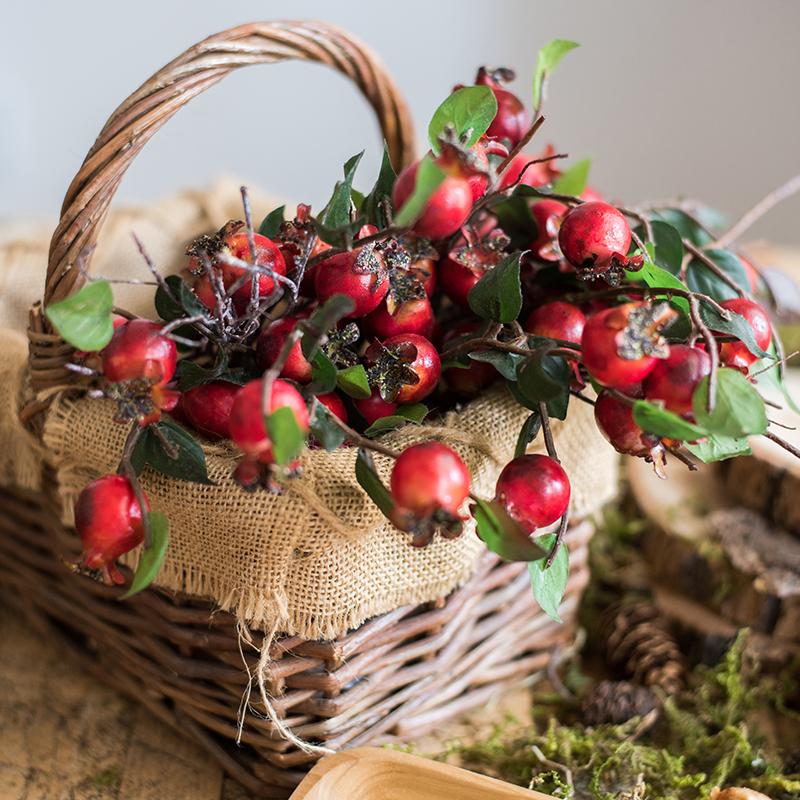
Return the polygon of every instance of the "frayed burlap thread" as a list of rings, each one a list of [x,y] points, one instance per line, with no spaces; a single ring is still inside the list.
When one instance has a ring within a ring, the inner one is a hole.
[[[233,446],[216,444],[205,447],[212,486],[179,481],[145,469],[142,481],[154,507],[164,512],[171,521],[171,544],[156,583],[163,588],[208,597],[250,626],[311,639],[333,639],[378,614],[445,596],[472,576],[483,547],[470,523],[461,539],[448,541],[438,538],[427,549],[410,548],[407,536],[393,528],[359,487],[354,476],[355,451],[351,448],[307,451],[303,457],[303,473],[279,496],[264,492],[245,494],[230,478],[238,454]],[[428,425],[409,426],[384,436],[385,443],[400,450],[415,442],[438,438],[454,447],[469,466],[476,494],[491,497],[499,470],[512,457],[518,431],[528,412],[517,404],[501,386],[457,411],[452,411]],[[73,503],[87,481],[116,469],[126,430],[112,421],[113,405],[109,401],[61,398],[55,400],[45,420],[44,443],[57,476],[64,521],[71,524]],[[575,403],[567,423],[553,422],[557,445],[573,486],[572,510],[576,518],[589,515],[614,496],[617,484],[617,457],[595,428],[591,407]],[[392,460],[377,455],[378,472],[388,481]],[[137,564],[137,552],[125,559],[130,566]],[[540,442],[531,451],[541,451]]]

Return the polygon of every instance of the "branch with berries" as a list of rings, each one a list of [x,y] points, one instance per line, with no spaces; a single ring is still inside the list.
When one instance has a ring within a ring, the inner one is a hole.
[[[565,546],[571,485],[557,453],[550,419],[565,420],[573,398],[593,405],[597,426],[617,452],[650,461],[661,476],[669,454],[688,466],[749,453],[748,436],[763,435],[797,453],[770,428],[762,389],[783,389],[783,351],[762,303],[759,273],[742,255],[727,249],[762,212],[799,187],[793,180],[725,232],[712,212],[694,203],[662,203],[635,208],[614,206],[588,185],[588,159],[560,168],[566,155],[549,146],[532,155],[524,150],[542,129],[546,81],[573,43],[556,39],[541,51],[534,76],[532,114],[504,84],[515,76],[509,69],[481,69],[473,86],[458,86],[434,113],[428,128],[430,151],[396,176],[386,150],[374,186],[364,194],[354,188],[361,153],[348,160],[326,206],[317,213],[303,203],[288,220],[283,207],[273,210],[255,229],[248,193],[242,188],[243,221],[232,220],[189,245],[184,273],[164,277],[137,238],[155,296],[159,321],[144,320],[115,307],[110,282],[89,276],[82,253],[77,265],[87,283],[76,295],[45,309],[52,325],[76,350],[73,365],[92,395],[114,401],[117,421],[130,426],[118,472],[91,483],[79,497],[74,518],[85,549],[78,566],[110,582],[125,582],[115,560],[137,547],[144,547],[128,595],[142,589],[155,577],[168,544],[168,521],[151,507],[138,479],[145,466],[182,480],[210,482],[200,440],[230,439],[242,453],[232,477],[244,490],[279,492],[302,471],[305,448],[353,448],[356,479],[388,520],[416,547],[459,536],[470,516],[483,542],[502,558],[528,562],[533,592],[543,609],[555,619],[570,569]],[[422,422],[478,395],[500,382],[529,413],[491,499],[473,494],[469,469],[456,451],[442,442],[422,441],[397,452],[382,439],[386,432]],[[388,487],[376,470],[375,457],[393,460]],[[527,453],[537,438],[547,454]]]

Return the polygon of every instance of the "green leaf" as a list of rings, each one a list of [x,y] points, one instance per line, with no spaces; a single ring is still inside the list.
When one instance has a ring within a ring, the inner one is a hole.
[[[394,500],[375,469],[374,463],[371,454],[363,448],[359,448],[355,465],[355,472],[358,483],[386,517],[391,519],[391,513],[394,508]]]
[[[311,362],[312,370],[312,380],[309,386],[307,387],[310,392],[317,395],[322,394],[326,394],[332,391],[336,388],[338,379],[338,374],[336,366],[325,354],[322,350],[317,350]]]
[[[680,272],[684,254],[683,242],[680,232],[674,227],[666,222],[657,219],[650,222],[655,245],[653,259],[659,266],[669,271],[672,275],[677,276]],[[639,229],[640,236],[644,233],[643,229]]]
[[[282,205],[269,213],[264,219],[259,227],[258,233],[263,236],[273,239],[279,234],[281,225],[284,221],[285,205]]]
[[[668,289],[678,289],[682,291],[686,291],[686,286],[668,270],[657,265],[653,260],[654,248],[648,243],[643,266],[638,272],[625,271],[626,277],[633,282],[642,281],[649,287]],[[689,304],[685,298],[672,296],[670,303],[688,316],[689,310]],[[656,295],[656,297],[666,297],[666,295]]]
[[[686,279],[688,287],[694,292],[706,294],[719,302],[739,296],[736,290],[710,270],[707,265],[695,258],[688,265]],[[747,273],[740,259],[730,251],[717,249],[703,251],[718,267],[741,287],[746,290],[749,285]]]
[[[367,374],[364,366],[360,364],[355,365],[338,371],[337,383],[338,387],[349,396],[358,399],[365,399],[371,396],[371,391]]]
[[[657,217],[669,224],[677,230],[682,238],[686,238],[696,246],[702,247],[708,244],[712,239],[701,227],[682,210],[674,208],[662,208],[652,212],[652,217]]]
[[[380,230],[388,227],[389,221],[384,210],[384,205],[388,203],[391,208],[391,198],[396,176],[388,151],[388,145],[384,143],[382,162],[377,180],[370,193],[365,197],[362,209],[368,222],[376,225]]]
[[[77,349],[91,352],[103,349],[110,341],[114,332],[112,316],[113,298],[111,287],[107,281],[99,280],[87,284],[75,294],[61,301],[48,305],[45,310],[46,317],[64,340]]]
[[[633,417],[636,424],[645,431],[660,437],[683,441],[687,440],[691,441],[700,438],[706,434],[705,429],[691,423],[667,409],[644,400],[637,400],[633,406]]]
[[[470,147],[475,144],[490,126],[498,110],[497,101],[493,91],[487,86],[467,86],[456,90],[436,109],[428,128],[428,136],[433,152],[437,154],[441,151],[439,140],[448,126],[453,128],[457,137],[466,136],[465,146]]]
[[[510,323],[519,316],[522,306],[522,291],[520,279],[520,256],[518,252],[506,257],[484,275],[469,292],[468,300],[471,310],[481,318],[502,323]]]
[[[562,543],[550,567],[546,567],[547,557],[528,562],[528,569],[532,588],[535,599],[544,612],[552,619],[557,622],[562,622],[559,612],[559,607],[563,598],[569,576],[569,552],[567,547]],[[556,534],[545,534],[536,538],[536,543],[549,553],[552,549],[556,539]]]
[[[511,239],[511,245],[513,249],[527,249],[538,234],[538,227],[531,211],[531,203],[528,197],[519,194],[515,191],[511,196],[506,197],[500,196],[499,202],[491,203],[491,212],[497,217],[498,225]]]
[[[344,166],[344,180],[337,183],[331,198],[320,215],[319,221],[326,228],[337,228],[346,226],[351,222],[352,186],[355,173],[364,151],[348,159]]]
[[[314,405],[314,411],[311,418],[310,425],[311,432],[315,439],[325,450],[329,451],[336,450],[345,442],[347,435],[332,419],[333,415],[321,402],[317,401]]]
[[[301,350],[306,359],[313,360],[314,356],[319,348],[322,337],[340,321],[355,309],[355,304],[352,298],[344,294],[334,294],[310,315],[305,324],[306,329],[301,339]]]
[[[511,353],[507,353],[491,349],[478,351],[468,354],[469,359],[472,360],[491,364],[503,377],[509,380],[516,380],[518,368],[524,357],[520,355]]]
[[[696,443],[686,445],[687,449],[704,463],[709,463],[745,455],[751,455],[751,449],[747,437],[737,438],[715,435],[711,435]]]
[[[527,417],[520,430],[514,452],[514,458],[518,458],[526,454],[528,446],[537,436],[541,427],[542,421],[539,412],[533,412]]]
[[[567,53],[579,46],[577,42],[561,39],[554,39],[544,46],[539,52],[533,78],[533,108],[539,110],[544,100],[546,79]]]
[[[149,586],[155,578],[159,571],[163,562],[169,542],[169,521],[162,512],[149,512],[148,516],[152,538],[151,546],[143,550],[137,568],[130,586],[120,599],[128,599]]]
[[[510,518],[505,509],[500,503],[477,499],[471,510],[476,523],[477,533],[489,549],[507,561],[531,561],[539,558],[546,554],[516,522]]]
[[[545,345],[536,349],[523,363],[518,369],[517,380],[519,389],[530,401],[543,402],[552,400],[559,396],[569,392],[570,383],[573,377],[573,372],[566,360],[557,356],[552,356],[548,353],[554,347]]]
[[[552,184],[552,191],[555,193],[576,196],[580,196],[586,188],[591,164],[591,159],[587,158],[576,163],[565,170]]]
[[[423,213],[429,199],[446,177],[444,172],[437,165],[428,153],[421,161],[417,170],[414,189],[401,208],[397,211],[394,222],[398,227],[405,227],[413,225]]]
[[[373,423],[364,431],[364,435],[368,436],[372,436],[401,427],[409,422],[420,423],[423,421],[428,412],[428,407],[421,403],[399,405],[394,414],[380,418]]]
[[[700,316],[712,332],[734,335],[745,345],[749,351],[760,358],[770,357],[768,353],[758,346],[752,327],[739,313],[729,312],[731,318],[727,320],[712,307],[701,302]]]
[[[169,293],[159,286],[155,295],[155,308],[160,318],[166,322],[189,316],[208,315],[208,311],[185,281],[178,275],[172,275],[165,278],[165,283],[169,289]]]
[[[185,429],[172,419],[164,416],[160,421],[149,426],[143,431],[134,449],[132,461],[137,474],[147,465],[164,475],[191,482],[209,485],[214,485],[208,476],[205,454],[197,440]],[[172,452],[168,452],[161,437],[166,440]]]
[[[305,437],[299,425],[292,409],[287,406],[280,406],[265,417],[265,423],[272,445],[273,455],[277,464],[285,467],[298,457],[305,444]]]
[[[706,376],[696,388],[692,400],[693,411],[698,424],[703,426],[714,435],[738,438],[749,435],[762,434],[767,430],[768,424],[764,402],[754,387],[742,373],[735,369],[723,368],[717,371],[717,390],[714,410],[710,414],[706,407],[708,395],[709,380]]]

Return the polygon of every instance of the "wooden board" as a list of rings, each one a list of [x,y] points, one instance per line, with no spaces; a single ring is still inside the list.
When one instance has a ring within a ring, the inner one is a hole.
[[[435,762],[401,752],[368,747],[351,749],[325,758],[316,765],[292,795],[291,800],[444,800],[448,798],[455,800],[554,800],[552,796],[521,788],[449,765]]]

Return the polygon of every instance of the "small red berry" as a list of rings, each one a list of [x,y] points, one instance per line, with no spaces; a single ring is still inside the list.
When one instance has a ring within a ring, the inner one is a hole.
[[[503,69],[491,73],[484,68],[480,68],[475,84],[489,86],[496,97],[498,109],[494,119],[486,133],[490,137],[509,140],[512,148],[519,143],[529,128],[531,123],[529,115],[523,104],[516,95],[505,89],[501,88],[500,81],[513,80],[514,75],[512,71]]]
[[[562,517],[569,505],[571,489],[567,474],[558,462],[548,456],[537,454],[520,456],[508,463],[501,472],[496,485],[495,500],[503,505],[510,517],[516,521],[526,533],[532,533],[538,528],[550,525]]]
[[[383,257],[371,244],[353,251],[337,254],[319,263],[315,273],[315,287],[318,300],[323,303],[336,294],[346,295],[354,301],[355,308],[347,317],[352,318],[363,317],[378,307],[388,292],[389,283]]]
[[[560,248],[565,258],[576,268],[603,271],[609,268],[615,262],[625,264],[632,237],[630,228],[623,214],[611,205],[601,202],[587,202],[573,208],[565,215],[560,228],[558,240]]]
[[[260,367],[265,370],[271,367],[282,351],[288,337],[295,329],[301,317],[297,316],[290,316],[275,321],[262,328],[257,341],[256,354],[257,361]],[[299,339],[292,346],[281,370],[280,375],[288,380],[292,380],[301,383],[309,383],[312,378],[312,367],[303,354]]]
[[[482,275],[476,271],[446,256],[440,264],[438,275],[439,286],[446,296],[462,308],[469,309],[468,295],[471,290],[479,281]]]
[[[430,239],[440,239],[452,235],[466,222],[473,204],[473,191],[466,176],[450,174],[446,176],[428,200],[425,209],[412,228],[418,235]],[[402,171],[398,177],[394,187],[392,196],[394,207],[400,209],[412,193],[415,187],[417,171],[421,162],[415,162]]]
[[[272,444],[265,426],[263,396],[263,380],[256,379],[241,387],[235,397],[229,421],[230,437],[246,455],[256,458],[263,463],[272,463]],[[278,408],[287,407],[291,409],[301,430],[306,434],[309,429],[309,413],[302,395],[289,382],[279,379],[272,384],[268,413],[274,413]]]
[[[581,341],[583,364],[595,380],[602,385],[614,388],[624,388],[644,380],[653,369],[658,359],[669,356],[669,347],[658,332],[665,324],[675,318],[676,312],[665,303],[653,306],[643,303],[629,303],[596,312],[587,318]]]
[[[606,391],[601,391],[597,398],[594,409],[595,418],[598,428],[610,444],[621,454],[646,458],[655,462],[657,458],[663,451],[659,438],[642,430],[634,420],[631,406],[619,400]]]
[[[347,409],[341,397],[335,391],[330,393],[322,394],[316,396],[317,400],[329,411],[339,419],[347,424],[348,420],[348,414]]]
[[[229,423],[235,397],[239,390],[240,386],[224,381],[215,381],[192,388],[183,393],[180,406],[187,421],[194,429],[212,438],[230,438]]]
[[[692,416],[692,398],[695,390],[702,379],[711,372],[711,361],[708,353],[699,348],[678,344],[672,344],[667,358],[659,360],[646,379],[643,386],[645,399],[652,401],[661,401],[665,408],[681,416]]]
[[[524,325],[525,331],[536,336],[561,340],[579,344],[583,334],[586,318],[581,309],[570,303],[559,301],[554,301],[540,306],[530,313]]]
[[[111,341],[101,352],[102,370],[105,377],[110,383],[147,379],[157,386],[164,386],[173,378],[177,364],[177,350],[174,341],[161,333],[161,327],[156,323],[142,319],[134,319],[116,328]]]
[[[202,274],[196,278],[192,287],[195,294],[202,304],[210,311],[215,311],[217,304],[217,296],[212,285],[211,280],[207,274]]]
[[[769,347],[772,337],[772,328],[767,312],[757,303],[744,297],[738,297],[723,301],[720,305],[725,308],[744,317],[753,332],[756,343],[763,351]],[[751,365],[758,360],[758,356],[751,353],[743,342],[725,342],[720,345],[720,361],[728,367],[738,369],[746,373]]]
[[[369,314],[364,320],[367,330],[379,339],[383,339],[405,333],[417,334],[427,338],[431,336],[434,326],[434,314],[429,298],[425,296],[421,298],[412,298],[401,303],[390,313],[386,300],[374,311]]]
[[[452,449],[438,442],[428,442],[407,447],[395,461],[390,480],[390,491],[395,504],[392,514],[392,521],[402,530],[415,532],[414,544],[423,546],[429,542],[435,528],[441,528],[445,534],[456,535],[461,531],[460,508],[468,496],[470,487],[470,474],[462,459]]]
[[[214,237],[201,237],[189,249],[189,269],[200,277],[194,288],[204,305],[213,310],[217,303],[209,282],[203,256],[207,257],[214,269],[219,271],[225,288],[228,292],[238,283],[233,292],[234,304],[239,311],[245,309],[251,298],[251,273],[247,268],[226,263],[227,258],[237,259],[280,275],[286,275],[286,263],[278,245],[269,238],[259,234],[254,234],[255,262],[251,254],[248,235],[242,222],[230,222]],[[275,287],[275,279],[268,274],[262,273],[257,278],[259,297],[263,299],[271,294]]]
[[[80,493],[75,506],[75,528],[81,539],[83,547],[81,564],[90,570],[100,570],[106,583],[123,584],[124,580],[116,565],[116,559],[141,544],[144,537],[143,516],[132,486],[127,478],[121,475],[107,475],[88,484]],[[145,509],[149,512],[149,503],[145,497]]]
[[[363,418],[367,426],[372,425],[377,420],[394,414],[398,406],[398,402],[386,402],[380,395],[378,389],[373,389],[369,398],[361,399],[357,399],[353,401],[356,408],[359,413]]]
[[[561,255],[555,244],[558,238],[560,221],[568,209],[566,205],[555,200],[543,199],[531,204],[530,209],[537,226],[537,236],[530,246],[531,251],[538,257],[548,261],[559,260]]]
[[[400,404],[419,402],[429,395],[435,389],[441,374],[441,363],[438,352],[429,340],[416,334],[402,334],[388,339],[382,343],[389,350],[396,346],[413,345],[416,349],[416,358],[407,366],[420,378],[416,384],[404,384],[401,388],[395,399]]]

